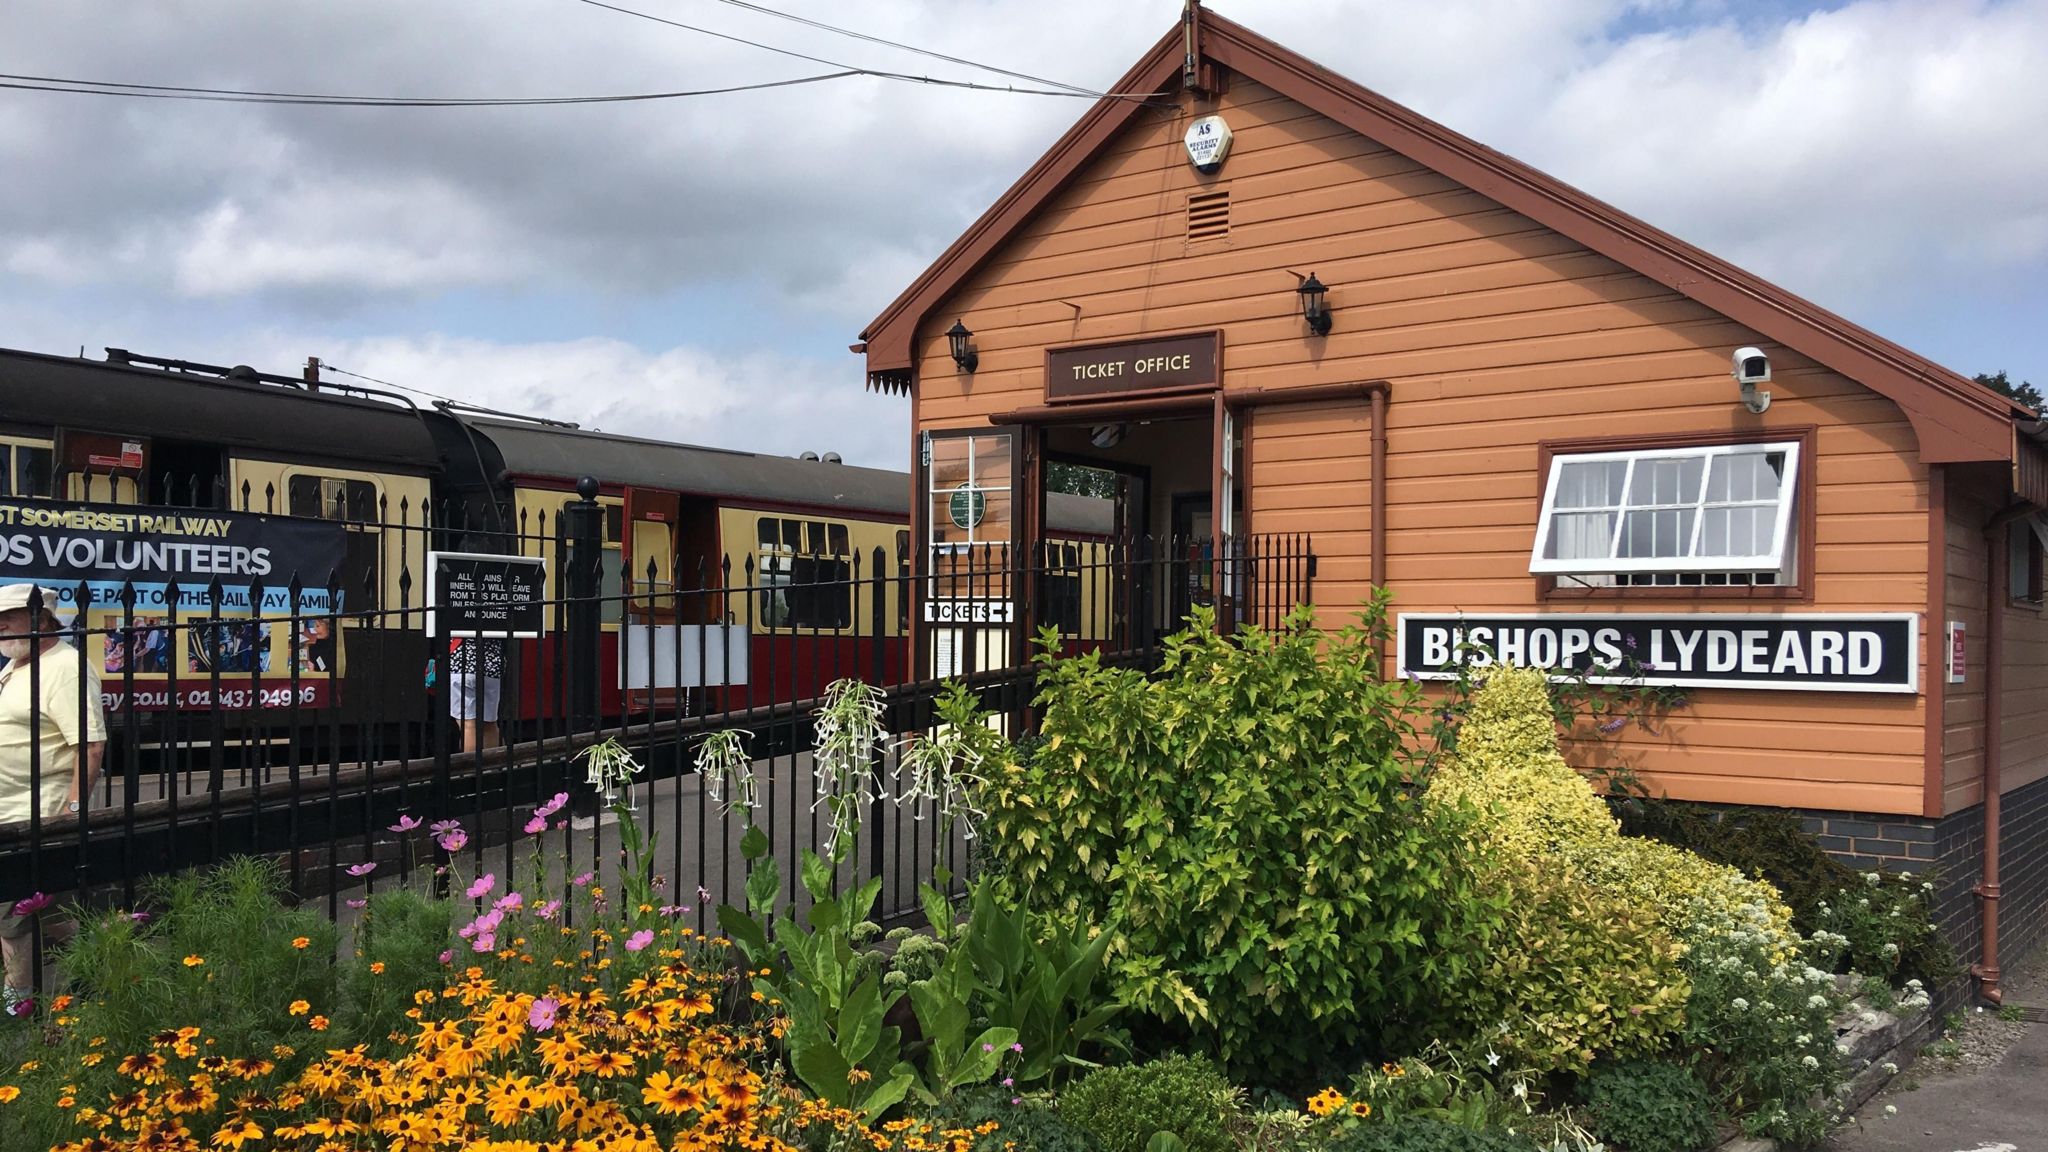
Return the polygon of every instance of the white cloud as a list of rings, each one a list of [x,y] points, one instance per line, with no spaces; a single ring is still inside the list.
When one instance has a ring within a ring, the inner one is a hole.
[[[44,292],[87,293],[96,311],[4,327],[5,342],[69,348],[86,335],[200,359],[289,365],[314,350],[345,366],[490,402],[690,439],[785,451],[834,449],[883,464],[900,456],[901,407],[863,392],[845,343],[1087,107],[1083,101],[950,91],[863,80],[655,104],[585,108],[412,111],[199,105],[0,92],[0,321],[25,315]],[[2048,283],[2048,136],[2036,124],[2048,101],[2048,0],[1858,0],[1804,16],[1710,0],[1212,0],[1215,9],[1429,115],[1850,315],[1881,304],[1934,317],[1983,276]],[[370,0],[338,6],[195,0],[138,7],[113,0],[13,0],[0,24],[15,71],[156,82],[421,95],[529,95],[706,87],[803,74],[819,67],[561,0],[449,6]],[[866,0],[858,5],[792,0],[789,10],[1083,84],[1107,85],[1174,22],[1180,2]],[[597,302],[578,314],[607,316],[610,302],[706,296],[783,317],[812,342],[732,355],[722,316],[677,312],[670,331],[635,330],[636,348],[591,323],[590,339],[539,340],[482,316],[403,321],[404,308],[460,292],[533,293]],[[638,0],[645,9],[829,57],[922,73],[996,79],[717,5]],[[381,338],[337,327],[337,316],[384,315]]]

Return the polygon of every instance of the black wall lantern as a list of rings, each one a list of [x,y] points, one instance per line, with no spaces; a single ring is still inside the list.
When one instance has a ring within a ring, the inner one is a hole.
[[[1312,272],[1298,286],[1297,291],[1300,298],[1302,313],[1311,331],[1318,336],[1326,336],[1332,329],[1332,317],[1326,301],[1327,289]]]
[[[969,342],[973,334],[959,319],[947,332],[951,356],[960,370],[972,374],[978,366],[978,355]]]

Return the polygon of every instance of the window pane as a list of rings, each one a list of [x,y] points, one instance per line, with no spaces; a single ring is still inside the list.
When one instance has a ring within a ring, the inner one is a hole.
[[[828,526],[829,551],[832,556],[844,556],[850,554],[848,530],[847,525],[834,523]]]
[[[1704,461],[1698,457],[1678,458],[1646,458],[1636,462],[1627,502],[1632,506],[1683,504],[1695,503],[1698,498],[1699,483]]]
[[[780,531],[777,519],[770,517],[762,517],[757,520],[757,534],[758,546],[763,550],[769,550],[774,548],[778,545],[780,537]]]
[[[1614,525],[1614,514],[1610,512],[1554,513],[1551,523],[1551,538],[1546,543],[1545,558],[1565,560],[1609,558]]]
[[[1699,554],[1703,557],[1749,557],[1766,555],[1770,552],[1775,523],[1775,507],[1750,505],[1706,509]]]
[[[322,488],[320,477],[307,475],[293,475],[288,480],[288,511],[291,516],[317,518],[322,516],[321,494]]]
[[[1621,504],[1622,488],[1627,469],[1626,461],[1567,462],[1560,467],[1555,508],[1570,508],[1612,507]]]
[[[1774,502],[1779,499],[1786,460],[1783,452],[1734,454],[1715,458],[1712,473],[1706,498],[1710,501],[1744,501]]]
[[[801,533],[802,529],[801,522],[794,520],[786,519],[781,521],[783,547],[793,553],[799,553],[803,551]]]
[[[1617,553],[1617,558],[1675,558],[1687,555],[1696,513],[1690,508],[1650,511],[1632,511],[1628,513]]]

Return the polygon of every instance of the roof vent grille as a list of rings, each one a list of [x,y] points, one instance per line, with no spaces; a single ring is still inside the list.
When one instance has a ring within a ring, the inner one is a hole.
[[[1230,228],[1230,194],[1228,190],[1190,194],[1187,204],[1187,238],[1189,242],[1223,239],[1228,236]]]

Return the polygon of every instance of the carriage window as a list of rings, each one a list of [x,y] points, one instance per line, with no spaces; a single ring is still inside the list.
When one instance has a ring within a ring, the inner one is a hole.
[[[51,447],[43,443],[14,440],[0,440],[0,495],[23,497],[45,497],[51,495],[53,456]]]
[[[760,542],[759,570],[759,621],[764,628],[839,629],[851,626],[853,597],[850,562],[845,558],[846,526],[815,521],[762,517],[757,523],[757,538]],[[837,539],[837,550],[827,554]]]
[[[1682,585],[1766,585],[1790,583],[1796,529],[1792,515],[1799,462],[1799,444],[1787,442],[1693,448],[1562,454],[1553,457],[1530,565],[1531,573],[1556,575],[1586,586]]]
[[[382,541],[376,483],[367,480],[294,472],[287,477],[287,511],[292,516],[340,521],[351,525],[345,541],[344,571],[334,574],[296,574],[309,585],[325,584],[330,578],[336,580],[344,598],[344,607],[349,613],[375,611],[381,607],[382,577]]]
[[[604,510],[604,534],[599,569],[600,614],[602,624],[622,623],[624,612],[623,596],[625,579],[622,541],[624,522],[623,504],[614,497],[601,497],[600,502]],[[563,502],[562,512],[557,515],[556,524],[561,530],[557,537],[557,567],[566,565],[568,538],[566,532],[565,513],[577,500],[573,498]]]
[[[288,477],[288,512],[293,516],[334,520],[363,524],[378,523],[376,485],[365,480],[298,473]]]

